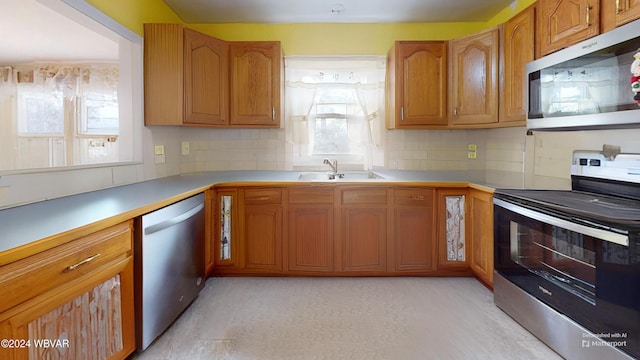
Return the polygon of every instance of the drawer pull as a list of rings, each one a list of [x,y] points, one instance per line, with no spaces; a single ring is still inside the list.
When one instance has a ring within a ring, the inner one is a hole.
[[[101,256],[101,255],[102,254],[98,253],[85,259],[73,265],[71,265],[65,268],[66,269],[62,272],[68,272],[74,270],[79,267],[90,262],[91,262]]]
[[[420,195],[414,195],[409,197],[410,200],[417,200],[422,201],[424,200],[424,196]]]

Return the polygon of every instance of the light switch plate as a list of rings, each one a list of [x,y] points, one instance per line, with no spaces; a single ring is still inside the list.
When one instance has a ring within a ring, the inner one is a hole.
[[[190,153],[190,143],[187,141],[182,141],[181,144],[181,154],[184,155],[189,155]]]

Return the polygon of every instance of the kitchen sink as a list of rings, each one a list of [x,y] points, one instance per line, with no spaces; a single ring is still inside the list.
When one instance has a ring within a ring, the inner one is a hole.
[[[301,172],[297,180],[302,181],[349,181],[380,180],[385,178],[373,172],[363,171],[352,171],[350,172],[341,172],[337,174],[326,172]]]

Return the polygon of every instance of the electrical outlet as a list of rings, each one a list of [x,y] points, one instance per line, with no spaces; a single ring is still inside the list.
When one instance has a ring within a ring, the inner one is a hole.
[[[468,144],[468,151],[472,152],[476,152],[477,150],[477,145],[475,144]]]
[[[471,159],[476,159],[477,156],[477,152],[473,151],[468,151],[468,158]]]
[[[184,155],[189,155],[190,153],[190,143],[187,141],[182,141],[181,144],[181,154]]]
[[[157,155],[164,155],[164,146],[162,145],[155,145],[154,148],[154,154]]]

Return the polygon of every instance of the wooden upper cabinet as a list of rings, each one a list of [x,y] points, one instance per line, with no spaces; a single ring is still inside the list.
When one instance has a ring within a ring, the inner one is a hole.
[[[183,47],[183,27],[178,24],[144,24],[144,103],[145,125],[183,125],[183,95],[184,77],[183,70],[184,66]]]
[[[228,77],[228,43],[223,41],[189,29],[184,29],[184,96],[185,108],[184,123],[195,124],[218,125],[228,125],[228,94],[229,88]]]
[[[601,3],[601,31],[604,32],[614,29],[616,27],[640,18],[640,0],[603,0]]]
[[[226,42],[186,28],[178,24],[144,24],[144,69],[145,125],[191,125],[224,126],[228,124],[228,46]]]
[[[280,121],[283,97],[283,55],[279,42],[231,42],[230,47],[230,71],[231,77],[230,82],[231,96],[230,119],[231,126],[258,125],[262,127],[280,127]]]
[[[418,128],[433,125],[447,125],[447,115],[446,111],[447,97],[447,43],[443,41],[397,41],[389,53],[387,67],[388,71],[387,82],[387,105],[389,109],[387,119],[387,128]]]
[[[499,27],[494,27],[462,38],[451,40],[449,46],[450,67],[449,106],[449,117],[451,125],[466,125],[498,123],[498,94],[499,38]]]
[[[535,59],[535,39],[534,35],[535,21],[535,6],[530,6],[504,24],[501,34],[501,59],[499,117],[500,123],[518,126],[526,124],[526,88],[527,84],[525,68],[527,63]]]
[[[539,0],[537,4],[538,8],[537,24],[540,55],[543,56],[599,34],[600,4],[599,0]]]
[[[640,18],[640,0],[617,0],[616,3],[618,6],[616,10],[616,25],[618,26],[639,18]]]

